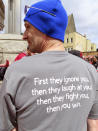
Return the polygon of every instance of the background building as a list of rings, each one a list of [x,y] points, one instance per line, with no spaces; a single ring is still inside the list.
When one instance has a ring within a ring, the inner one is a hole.
[[[12,34],[0,34],[0,64],[5,64],[6,60],[9,60],[10,63],[12,63],[17,55],[22,52],[24,52],[27,48],[27,42],[22,40],[22,35]]]
[[[76,29],[73,15],[72,13],[68,18],[68,25],[66,31],[65,39],[64,46],[66,50],[70,50],[75,49],[83,52],[96,51],[96,46],[93,42],[92,44],[91,41],[86,38],[86,35],[84,35],[84,36],[77,32],[76,33]]]
[[[21,0],[6,0],[5,5],[5,24],[6,22],[5,27],[5,33],[20,34],[21,34]]]
[[[2,0],[0,0],[0,31],[2,31],[4,27],[4,23],[5,15],[5,7]]]
[[[18,54],[21,52],[25,51],[27,48],[27,42],[22,40],[23,35],[19,35],[21,34],[21,0],[6,0],[5,3],[5,7],[4,9],[4,5],[2,1],[3,0],[0,0],[0,29],[3,29],[4,25],[4,17],[5,19],[5,26],[4,31],[5,29],[5,34],[0,34],[0,64],[5,64],[6,60],[9,60],[10,63],[12,63],[17,55]],[[4,16],[5,13],[5,18]],[[4,10],[5,8],[5,12]]]

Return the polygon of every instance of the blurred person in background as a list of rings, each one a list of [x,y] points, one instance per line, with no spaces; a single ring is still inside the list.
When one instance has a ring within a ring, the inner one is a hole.
[[[83,55],[81,51],[77,50],[69,50],[71,51],[67,51],[70,53],[81,58],[83,58]]]
[[[0,80],[1,82],[4,78],[5,73],[9,65],[9,59],[8,61],[7,59],[5,64],[0,64]],[[26,48],[28,49],[24,52],[19,53],[16,57],[14,61],[17,61],[21,59],[26,56],[30,56],[35,54],[33,53],[31,53],[29,49],[29,47]]]

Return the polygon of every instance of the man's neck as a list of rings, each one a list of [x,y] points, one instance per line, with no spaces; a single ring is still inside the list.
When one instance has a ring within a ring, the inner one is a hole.
[[[47,42],[46,42],[45,46],[46,45],[43,51],[65,51],[65,50],[64,46],[62,42],[58,40],[50,40]]]

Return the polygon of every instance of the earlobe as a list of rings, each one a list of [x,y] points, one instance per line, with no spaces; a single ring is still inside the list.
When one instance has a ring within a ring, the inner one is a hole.
[[[27,38],[27,36],[23,35],[23,38],[21,39],[26,40]]]

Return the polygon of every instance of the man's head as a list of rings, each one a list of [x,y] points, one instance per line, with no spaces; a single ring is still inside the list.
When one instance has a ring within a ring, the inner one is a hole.
[[[61,0],[42,0],[32,5],[27,12],[24,20],[25,22],[25,23],[26,30],[24,34],[24,39],[27,39],[30,47],[32,44],[32,51],[36,53],[37,51],[38,53],[38,49],[35,48],[41,48],[43,47],[42,43],[44,42],[44,47],[45,45],[45,41],[47,41],[47,39],[53,39],[58,40],[62,42],[64,42],[64,38],[65,32],[67,26],[68,20],[67,14],[60,1]],[[36,49],[36,51],[34,50]]]
[[[41,32],[38,30],[28,22],[26,20],[25,25],[25,27],[26,29],[23,36],[23,39],[28,41],[28,46],[30,51],[34,53],[38,53],[42,52],[41,45],[42,42],[43,44],[43,39],[44,41],[46,35],[45,35]]]

